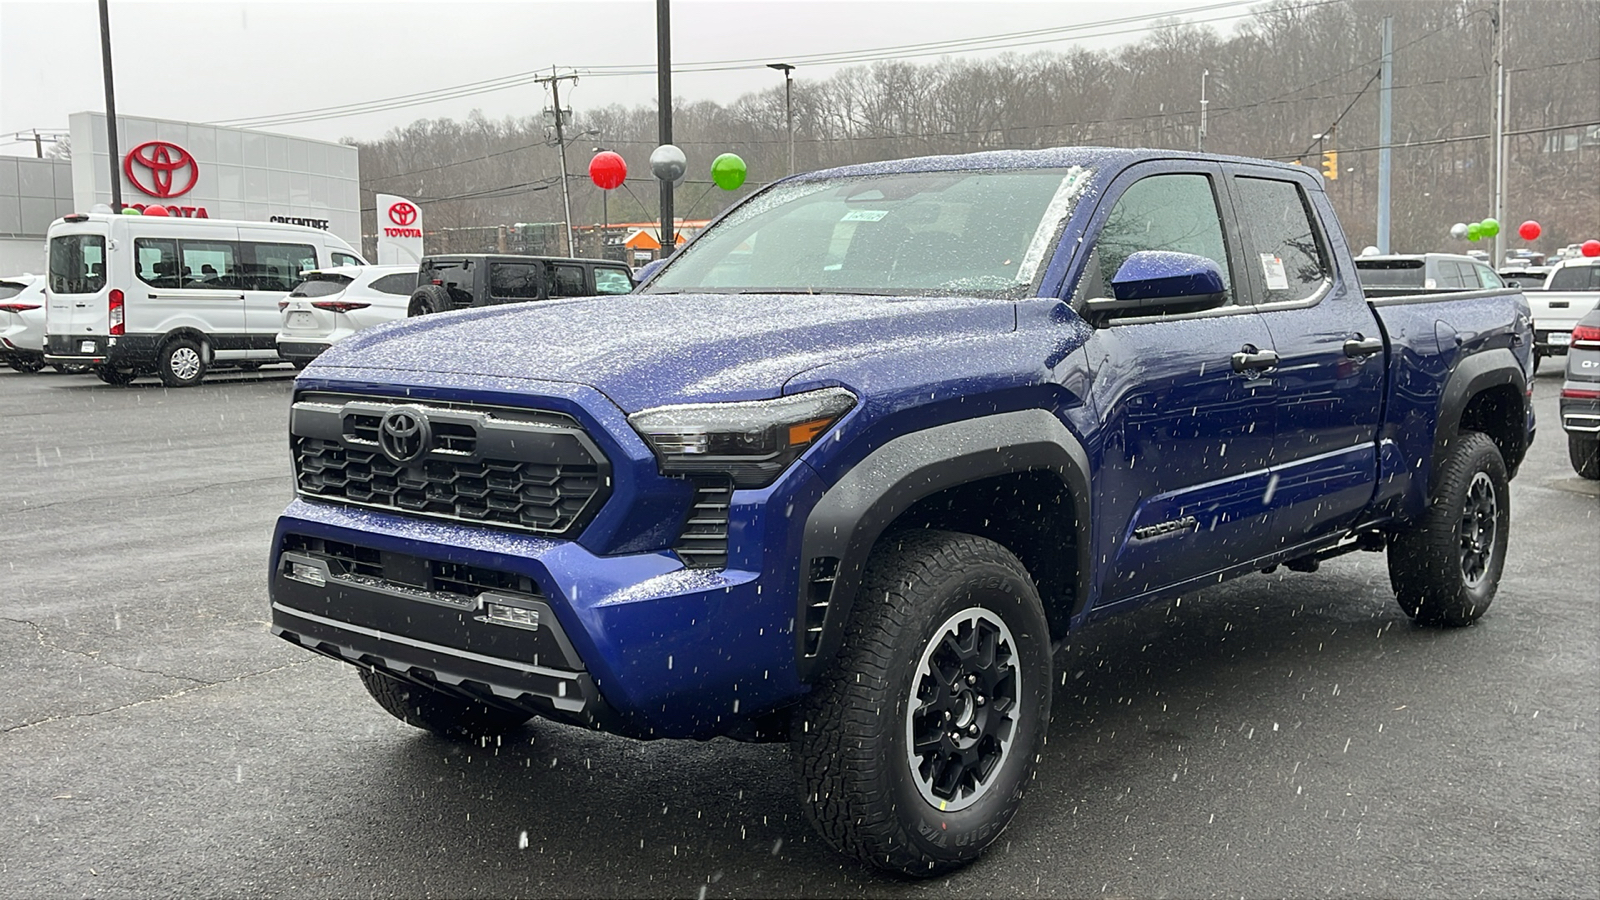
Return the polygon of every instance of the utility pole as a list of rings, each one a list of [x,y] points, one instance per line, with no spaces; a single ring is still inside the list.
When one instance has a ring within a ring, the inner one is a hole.
[[[773,63],[767,64],[769,68],[783,72],[785,79],[785,106],[787,129],[789,165],[789,174],[794,174],[796,168],[795,161],[795,150],[792,108],[792,71],[797,67],[786,63]]]
[[[1202,73],[1200,96],[1200,120],[1197,138],[1197,150],[1203,152],[1207,129],[1207,113],[1208,101],[1206,92],[1209,70],[1205,69]]]
[[[103,67],[103,81],[105,94],[110,175],[111,208],[115,214],[122,210],[119,158],[119,145],[117,131],[117,118],[115,110],[108,5],[107,0],[99,0],[98,6],[101,30],[101,43]]]
[[[1393,68],[1393,17],[1385,17],[1382,22],[1382,69],[1380,93],[1379,134],[1379,174],[1377,220],[1377,246],[1381,254],[1390,253],[1392,169],[1392,104]]]
[[[657,0],[658,104],[659,146],[672,144],[671,41],[670,36],[670,0]],[[670,180],[660,179],[660,217],[661,258],[666,258],[676,250],[676,236],[674,206],[674,185]]]
[[[1495,175],[1494,190],[1494,217],[1501,225],[1500,231],[1493,236],[1493,256],[1490,262],[1492,268],[1500,268],[1504,260],[1503,246],[1505,230],[1504,216],[1505,144],[1505,15],[1506,7],[1505,0],[1499,0],[1497,13],[1494,20],[1495,30],[1495,93],[1494,162]]]
[[[547,78],[535,79],[535,83],[546,84],[551,88],[554,107],[554,121],[561,168],[561,187],[564,211],[564,219],[567,257],[575,256],[565,149],[564,126],[565,111],[561,106],[559,96],[559,83],[562,79],[577,82],[577,76],[572,74],[561,76],[556,74],[556,69],[552,65],[552,75]]]

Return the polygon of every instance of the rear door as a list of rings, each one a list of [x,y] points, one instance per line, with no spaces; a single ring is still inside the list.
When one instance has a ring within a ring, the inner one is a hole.
[[[544,298],[543,264],[536,261],[490,260],[488,266],[488,302],[495,305],[539,300]]]
[[[64,336],[97,336],[102,338],[108,334],[107,237],[92,222],[79,225],[52,228],[47,247],[47,333]],[[78,353],[80,347],[56,347],[57,352]],[[91,346],[87,353],[104,352]]]
[[[549,264],[549,298],[593,296],[594,291],[589,284],[584,265],[576,263],[567,263],[553,262]]]
[[[1263,505],[1270,511],[1269,530],[1287,546],[1346,528],[1370,502],[1377,482],[1376,438],[1385,386],[1385,340],[1376,317],[1351,272],[1339,272],[1334,260],[1349,257],[1341,236],[1321,224],[1333,220],[1324,193],[1277,169],[1239,166],[1231,169],[1229,181],[1245,247],[1248,270],[1242,284],[1268,327],[1280,363],[1273,376],[1277,384],[1273,470]]]

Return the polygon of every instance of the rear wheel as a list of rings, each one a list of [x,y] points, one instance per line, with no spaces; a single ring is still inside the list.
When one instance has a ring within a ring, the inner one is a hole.
[[[1470,624],[1486,612],[1496,593],[1507,551],[1510,520],[1509,474],[1495,442],[1482,433],[1463,431],[1456,440],[1453,448],[1439,461],[1428,511],[1413,529],[1395,536],[1387,552],[1391,582],[1402,610],[1420,623],[1455,626]]]
[[[805,816],[833,847],[870,865],[913,876],[933,876],[971,862],[1001,834],[1020,804],[1049,722],[1051,653],[1047,623],[1033,582],[1016,556],[992,541],[964,534],[926,530],[888,538],[872,558],[838,658],[802,704],[792,729],[793,754],[803,784]]]
[[[512,711],[463,698],[399,679],[378,671],[363,668],[358,670],[361,681],[374,700],[386,711],[401,721],[451,739],[465,740],[505,733],[523,724],[531,718],[530,714]]]
[[[45,366],[44,360],[38,360],[28,359],[26,360],[13,358],[7,360],[9,367],[16,371],[30,374],[40,372]]]
[[[1600,480],[1600,436],[1593,436],[1569,433],[1568,438],[1569,459],[1577,474],[1585,479]]]
[[[425,284],[417,288],[411,296],[408,306],[408,316],[413,317],[426,315],[451,309],[453,305],[448,290],[442,286],[438,285]]]
[[[129,384],[136,378],[138,373],[132,369],[120,369],[108,366],[101,366],[94,369],[97,377],[103,382],[107,384],[120,386]]]
[[[186,336],[170,340],[163,348],[159,356],[158,373],[165,386],[174,388],[187,387],[199,384],[206,374],[207,368],[203,350],[199,342]]]

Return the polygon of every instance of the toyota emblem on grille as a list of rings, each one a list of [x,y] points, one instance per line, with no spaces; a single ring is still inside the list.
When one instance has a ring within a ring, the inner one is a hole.
[[[401,407],[389,411],[382,419],[378,434],[380,448],[385,455],[396,463],[410,463],[422,457],[431,445],[431,428],[423,410],[411,407]]]

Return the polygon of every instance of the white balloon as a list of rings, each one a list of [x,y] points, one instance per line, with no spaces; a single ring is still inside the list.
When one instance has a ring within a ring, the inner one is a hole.
[[[1457,223],[1451,227],[1450,232],[1451,237],[1458,239],[1466,239],[1468,235],[1468,225],[1464,223]]]
[[[652,173],[656,178],[665,181],[677,182],[684,178],[687,168],[687,161],[684,152],[675,145],[665,144],[657,147],[650,155],[650,165]]]

